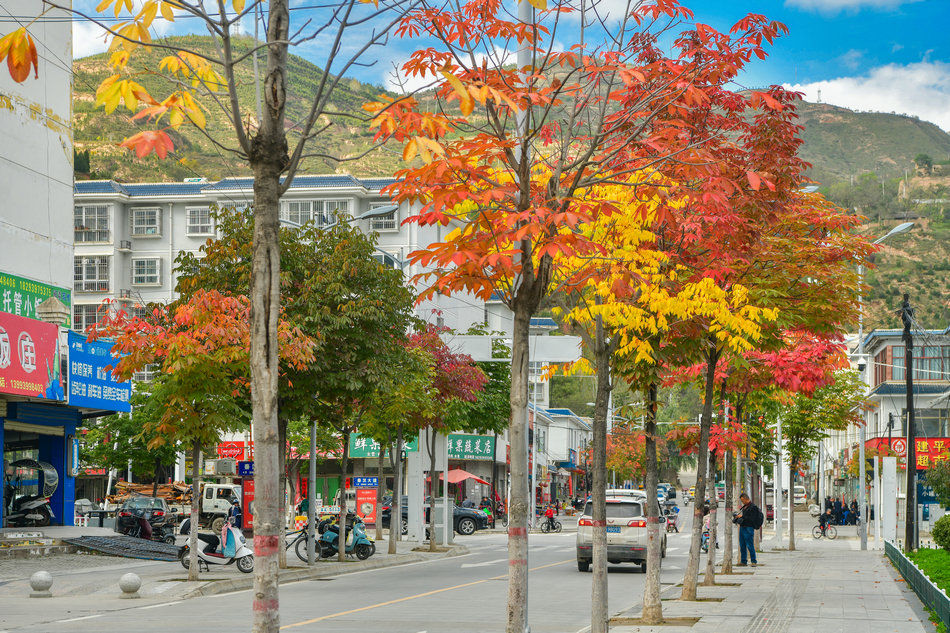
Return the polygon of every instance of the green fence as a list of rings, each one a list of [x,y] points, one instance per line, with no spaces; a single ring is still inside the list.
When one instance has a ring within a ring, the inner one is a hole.
[[[885,541],[885,552],[887,556],[896,567],[901,575],[925,605],[932,609],[946,626],[950,627],[950,599],[945,592],[932,583],[917,567],[914,563],[905,556],[892,541]]]

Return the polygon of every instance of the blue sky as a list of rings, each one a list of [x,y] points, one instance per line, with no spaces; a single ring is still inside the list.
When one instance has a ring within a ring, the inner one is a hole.
[[[777,41],[767,60],[754,62],[740,79],[742,85],[752,87],[781,83],[804,92],[808,100],[816,101],[820,89],[822,101],[854,109],[907,113],[935,123],[950,132],[950,0],[684,0],[684,4],[693,10],[697,20],[725,30],[748,12],[761,13],[788,26],[790,33]],[[413,48],[412,43],[395,41],[374,53],[377,62],[372,68],[359,68],[348,74],[371,83],[386,84],[391,81],[392,62],[401,63]],[[74,51],[77,57],[102,50],[103,46],[90,26],[78,25],[74,28]],[[294,51],[321,66],[323,43],[315,41]],[[182,21],[165,30],[170,33],[186,32],[195,27]],[[559,43],[569,45],[561,32]],[[304,0],[293,0],[292,5],[302,5]],[[613,4],[624,0],[604,0]]]

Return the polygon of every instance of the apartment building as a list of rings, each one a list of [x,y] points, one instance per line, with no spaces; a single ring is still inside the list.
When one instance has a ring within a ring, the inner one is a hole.
[[[75,183],[74,208],[74,232],[75,238],[73,327],[81,331],[96,321],[104,300],[111,299],[131,310],[152,302],[165,303],[176,299],[174,262],[181,252],[195,252],[217,232],[211,210],[215,207],[249,208],[253,199],[252,178],[229,178],[215,182],[195,178],[183,182],[122,184],[112,181],[80,181]],[[378,210],[395,206],[380,190],[393,181],[386,179],[333,175],[303,175],[296,177],[281,202],[281,221],[292,226],[312,221],[322,227],[334,222],[338,214],[348,216],[362,231],[378,233],[378,260],[404,271],[409,278],[423,270],[405,261],[410,252],[442,239],[450,228],[403,225],[410,209],[404,204],[386,214]],[[438,296],[417,306],[417,313],[425,320],[461,331],[485,320],[485,304],[471,296]]]

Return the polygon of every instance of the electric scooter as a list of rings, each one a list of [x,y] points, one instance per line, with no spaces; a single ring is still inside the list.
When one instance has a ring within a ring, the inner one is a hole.
[[[345,543],[345,554],[355,554],[358,559],[365,560],[372,556],[376,550],[375,542],[366,535],[364,522],[358,517],[351,514],[346,518]],[[320,557],[329,558],[337,554],[339,534],[339,525],[334,523],[327,526],[318,542]]]
[[[210,565],[229,565],[236,562],[237,569],[243,573],[251,573],[254,568],[254,558],[252,550],[247,546],[245,538],[239,529],[232,524],[229,519],[222,528],[220,542],[220,551],[217,543],[204,541],[208,545],[197,550],[199,570],[208,571]],[[190,568],[190,547],[186,544],[179,549],[179,561],[186,570]]]
[[[16,477],[5,485],[4,505],[8,507],[6,518],[9,524],[16,527],[31,526],[48,526],[54,516],[50,502],[50,498],[58,487],[58,473],[51,464],[31,459],[20,459],[10,465],[15,469]],[[24,480],[36,477],[38,494],[22,494],[21,490],[25,487]]]

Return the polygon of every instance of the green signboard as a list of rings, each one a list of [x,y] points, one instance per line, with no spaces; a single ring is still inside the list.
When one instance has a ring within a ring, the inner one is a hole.
[[[57,297],[70,311],[71,318],[71,297],[70,290],[49,285],[6,273],[0,273],[0,311],[26,318],[38,319],[37,309],[40,303],[52,296]],[[69,327],[72,319],[68,318],[66,326]]]
[[[493,461],[495,452],[495,438],[492,436],[488,436],[461,434],[450,434],[448,437],[448,458],[459,460],[482,460]]]
[[[379,453],[380,446],[378,442],[372,438],[364,437],[354,433],[350,435],[348,455],[353,458],[377,458]],[[413,436],[412,440],[404,445],[406,451],[413,452],[418,450],[418,438]]]

